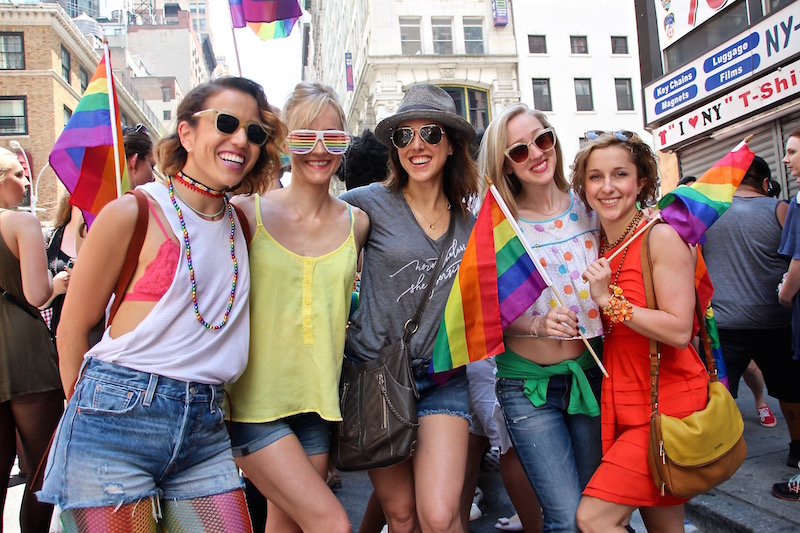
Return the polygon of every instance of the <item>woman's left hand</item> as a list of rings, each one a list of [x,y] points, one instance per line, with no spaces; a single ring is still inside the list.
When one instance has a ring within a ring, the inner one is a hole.
[[[602,257],[590,265],[584,273],[583,277],[589,284],[591,297],[601,308],[607,306],[611,295],[609,288],[611,281],[611,269],[608,260]]]
[[[539,336],[572,338],[578,336],[579,333],[578,328],[577,313],[566,307],[555,307],[542,317],[538,317],[537,332]]]

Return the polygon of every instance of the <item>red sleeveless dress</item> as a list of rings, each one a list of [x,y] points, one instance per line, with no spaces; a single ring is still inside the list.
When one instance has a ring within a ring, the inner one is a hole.
[[[681,504],[687,501],[669,495],[661,496],[651,476],[647,461],[650,407],[649,339],[631,330],[624,322],[612,324],[603,316],[605,334],[603,350],[603,362],[611,377],[603,380],[601,396],[601,412],[603,457],[600,465],[584,491],[585,495],[620,504],[636,506],[668,506]],[[659,382],[659,411],[668,415],[683,417],[707,405],[708,375],[704,365],[692,347],[677,349],[662,343],[660,347],[662,355]],[[640,235],[628,247],[627,253],[623,252],[609,263],[614,274],[623,260],[617,283],[624,290],[624,296],[636,307],[647,307],[641,264],[641,248],[643,239]],[[603,254],[608,258],[613,249]]]

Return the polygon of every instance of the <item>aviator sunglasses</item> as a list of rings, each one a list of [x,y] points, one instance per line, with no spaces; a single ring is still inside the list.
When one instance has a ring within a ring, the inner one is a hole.
[[[252,122],[243,125],[239,118],[231,114],[214,109],[207,109],[193,113],[193,117],[198,117],[210,114],[215,114],[215,126],[218,131],[224,134],[231,135],[237,132],[240,127],[244,127],[248,141],[255,145],[262,146],[266,143],[269,137],[269,133],[263,125],[258,123]]]
[[[636,133],[631,131],[625,130],[620,130],[609,132],[602,130],[590,130],[584,133],[586,138],[591,141],[597,140],[600,136],[604,134],[609,133],[613,135],[618,139],[622,141],[627,141],[631,139],[636,136]]]
[[[516,143],[508,148],[504,154],[512,161],[519,164],[524,162],[528,159],[530,152],[530,145],[534,145],[543,152],[553,150],[556,145],[557,140],[555,132],[552,128],[545,128],[538,133],[529,143],[522,142]]]
[[[435,145],[442,141],[444,130],[439,126],[435,124],[431,124],[422,126],[416,130],[410,127],[401,127],[394,130],[391,135],[391,139],[394,146],[399,149],[408,146],[413,140],[416,132],[418,132],[421,139],[428,144]]]
[[[321,141],[326,151],[332,155],[336,156],[345,154],[351,142],[351,138],[349,134],[340,130],[293,130],[288,134],[287,141],[288,147],[291,152],[298,155],[302,155],[310,153],[315,147],[318,141]]]

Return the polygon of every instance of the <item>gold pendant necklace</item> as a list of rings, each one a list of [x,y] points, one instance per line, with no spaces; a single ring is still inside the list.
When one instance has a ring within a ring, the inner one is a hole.
[[[451,208],[451,206],[448,202],[446,209],[432,222],[420,212],[413,207],[412,202],[412,198],[410,194],[403,192],[409,206],[416,217],[421,218],[426,222],[431,230],[437,229],[434,227]]]

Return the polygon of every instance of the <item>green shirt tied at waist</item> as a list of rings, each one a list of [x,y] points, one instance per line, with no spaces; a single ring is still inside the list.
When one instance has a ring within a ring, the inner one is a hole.
[[[584,371],[590,368],[596,364],[587,349],[578,358],[551,365],[542,366],[528,360],[508,349],[504,353],[496,356],[497,374],[498,378],[525,380],[523,392],[536,408],[545,405],[549,381],[552,376],[556,376],[572,374],[572,383],[567,411],[570,414],[584,414],[590,416],[598,416],[601,411]],[[601,353],[602,343],[599,337],[590,341],[596,352]]]

